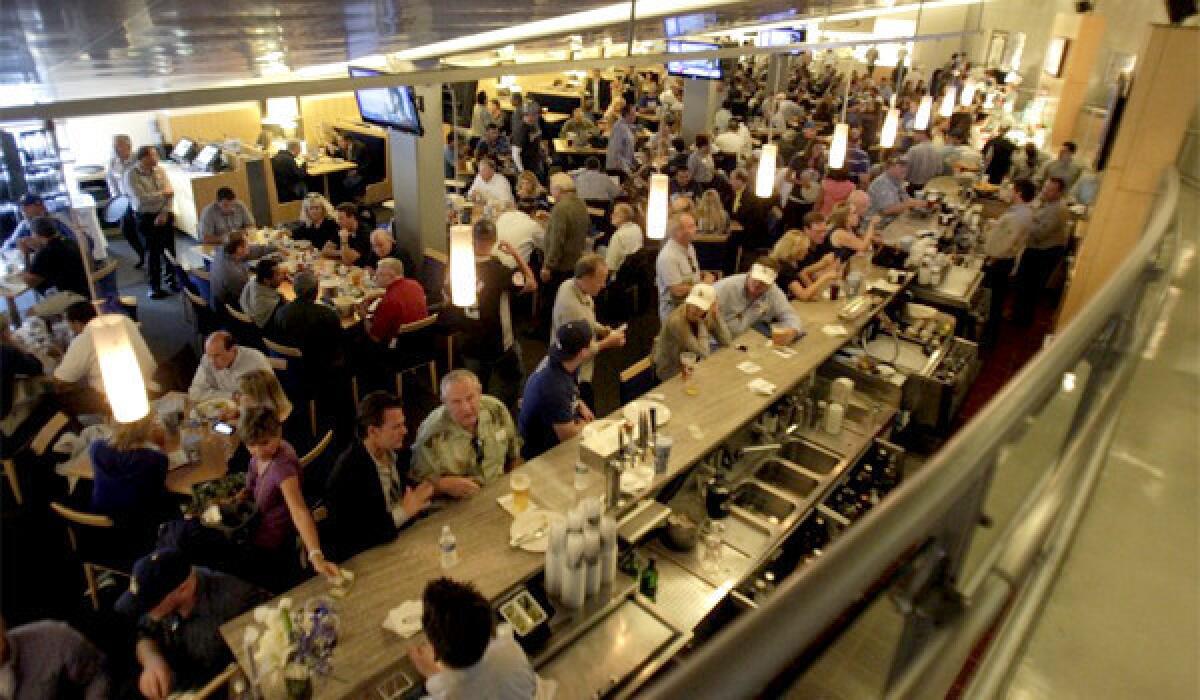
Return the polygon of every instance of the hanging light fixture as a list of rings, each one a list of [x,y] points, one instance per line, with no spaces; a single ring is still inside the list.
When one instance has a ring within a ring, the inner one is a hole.
[[[921,98],[913,123],[913,128],[918,131],[929,128],[932,108],[932,99],[931,95],[926,95]]]
[[[836,125],[833,133],[828,161],[829,167],[835,169],[841,168],[844,164],[848,146],[848,133],[849,127],[847,123],[843,122]]]
[[[106,395],[116,421],[120,423],[128,423],[139,420],[148,414],[149,407],[143,374],[128,334],[125,317],[118,314],[105,314],[98,317],[88,324],[90,329]]]
[[[654,240],[661,240],[665,238],[669,204],[669,179],[667,175],[659,173],[651,175],[647,207],[647,238]]]
[[[988,91],[985,96],[983,107],[986,109],[990,109],[994,108],[995,104],[995,91]]]
[[[756,180],[755,195],[762,198],[770,197],[773,192],[777,157],[777,144],[769,143],[762,146]]]
[[[895,107],[891,107],[886,116],[882,127],[879,144],[883,148],[890,148],[894,147],[899,125],[899,110]]]
[[[978,83],[974,79],[968,78],[964,82],[960,99],[962,106],[969,106],[973,104],[978,87]]]
[[[944,94],[939,113],[943,117],[949,117],[953,116],[955,105],[955,90],[953,86],[948,86]]]
[[[453,304],[460,307],[474,306],[477,301],[477,288],[472,225],[453,225],[450,229],[450,257],[451,291]]]

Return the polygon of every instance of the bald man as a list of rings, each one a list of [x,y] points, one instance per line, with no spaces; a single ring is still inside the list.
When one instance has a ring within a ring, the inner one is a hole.
[[[236,345],[232,335],[225,331],[216,331],[208,337],[205,344],[205,351],[189,389],[189,398],[195,402],[217,399],[233,400],[238,390],[241,377],[246,374],[258,370],[273,371],[266,357],[259,351],[254,348]]]

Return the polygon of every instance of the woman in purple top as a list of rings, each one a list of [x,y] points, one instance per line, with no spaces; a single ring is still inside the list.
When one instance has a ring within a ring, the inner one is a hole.
[[[308,553],[309,560],[317,573],[332,577],[338,576],[340,571],[337,565],[325,559],[321,550],[317,529],[302,493],[300,479],[301,468],[294,448],[282,438],[282,426],[274,411],[268,407],[251,407],[243,415],[239,424],[239,434],[251,455],[245,498],[253,498],[261,518],[250,539],[255,555],[266,555],[261,561],[286,564],[294,559],[291,534],[298,533]]]

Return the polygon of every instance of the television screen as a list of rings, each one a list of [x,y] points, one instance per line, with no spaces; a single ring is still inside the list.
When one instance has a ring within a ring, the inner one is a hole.
[[[668,62],[668,71],[669,75],[693,78],[719,80],[723,75],[718,59],[694,59],[692,60],[680,60]],[[667,41],[667,53],[681,53],[707,51],[718,49],[717,44],[695,42]]]
[[[208,145],[200,150],[193,162],[193,166],[198,169],[210,170],[217,159],[220,152],[217,146],[213,145]]]
[[[355,91],[356,98],[363,121],[380,126],[416,134],[423,134],[411,86],[394,86],[385,88],[373,88]],[[350,77],[365,77],[383,75],[380,71],[366,68],[349,67]]]
[[[697,13],[675,17],[664,18],[664,35],[669,38],[697,33],[703,31],[708,24],[716,22],[716,17],[714,13]]]
[[[756,47],[766,47],[783,46],[798,43],[804,43],[806,34],[805,30],[781,29],[760,31],[755,40]]]
[[[171,152],[170,159],[182,163],[188,162],[194,151],[194,143],[188,139],[182,137],[176,144]]]

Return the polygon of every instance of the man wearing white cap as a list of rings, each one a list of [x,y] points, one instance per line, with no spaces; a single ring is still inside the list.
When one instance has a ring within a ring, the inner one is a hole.
[[[706,358],[716,346],[726,346],[732,343],[732,337],[720,314],[715,288],[707,283],[694,285],[684,302],[670,313],[654,343],[654,356],[656,376],[661,380],[665,380],[680,372],[680,357],[683,352],[691,352],[702,358]]]
[[[774,284],[778,273],[778,263],[766,256],[755,261],[749,272],[726,277],[715,285],[721,315],[731,334],[735,337],[760,324],[785,329],[784,345],[792,342],[801,332],[801,321],[787,300],[785,294]]]

